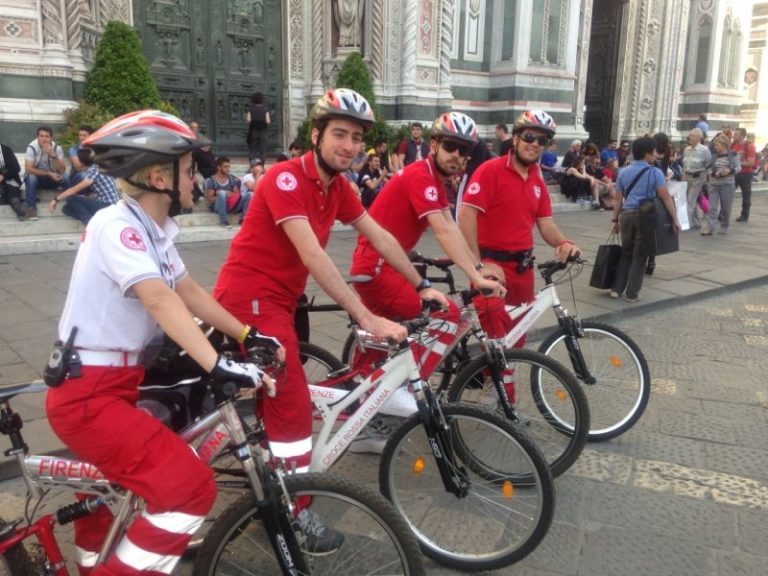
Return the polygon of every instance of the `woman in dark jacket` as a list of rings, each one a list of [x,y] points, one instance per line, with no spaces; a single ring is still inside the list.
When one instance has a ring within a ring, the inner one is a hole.
[[[249,160],[251,161],[258,158],[266,162],[267,129],[271,121],[269,111],[264,102],[264,95],[260,92],[255,92],[251,98],[251,103],[248,108],[245,119],[249,126],[248,131],[247,142],[249,149]]]
[[[18,161],[12,149],[8,146],[4,144],[0,144],[0,195],[1,203],[5,203],[9,204],[17,215],[18,220],[24,220],[25,211],[21,207],[21,182],[20,175],[21,169]]]

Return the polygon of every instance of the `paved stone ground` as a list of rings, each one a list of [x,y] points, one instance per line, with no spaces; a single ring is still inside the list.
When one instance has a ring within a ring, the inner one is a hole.
[[[754,220],[745,226],[734,224],[730,235],[723,238],[684,234],[681,252],[660,258],[655,276],[647,278],[640,304],[630,305],[587,287],[589,270],[575,281],[576,305],[583,317],[603,317],[632,335],[648,358],[653,377],[653,392],[647,412],[633,430],[612,442],[590,445],[575,466],[557,482],[558,498],[555,524],[541,547],[522,563],[497,573],[531,576],[576,575],[735,575],[764,576],[768,571],[768,393],[764,377],[768,364],[768,255],[764,252],[765,230],[761,224],[768,216],[764,193],[755,197]],[[63,301],[73,254],[6,257],[0,258],[0,385],[34,378],[46,359]],[[558,215],[558,222],[589,256],[607,235],[608,214],[578,213]],[[24,414],[26,438],[35,452],[61,448],[44,423],[41,398],[26,396],[13,403]],[[182,253],[195,277],[204,285],[212,285],[225,250],[223,243],[186,245]],[[313,341],[339,353],[344,333],[344,319],[334,314],[313,315]],[[345,456],[333,470],[339,474],[375,482],[376,459],[368,456]],[[0,515],[5,517],[21,513],[23,488],[17,479],[1,482]],[[352,233],[336,233],[328,251],[344,270],[354,241]],[[426,254],[437,253],[429,238],[421,246]],[[453,573],[430,563],[430,574]],[[546,248],[538,249],[540,260],[551,254]],[[569,302],[567,286],[562,288],[560,297]],[[189,574],[189,565],[179,567],[178,574]]]

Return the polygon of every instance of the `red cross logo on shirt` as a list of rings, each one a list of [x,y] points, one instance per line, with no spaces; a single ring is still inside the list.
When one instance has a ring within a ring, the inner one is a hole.
[[[297,188],[297,182],[296,178],[292,173],[288,172],[283,172],[278,175],[276,180],[277,186],[280,190],[285,191],[291,191]]]
[[[120,239],[123,245],[132,250],[146,251],[146,246],[144,243],[142,238],[134,227],[125,227],[120,234]]]

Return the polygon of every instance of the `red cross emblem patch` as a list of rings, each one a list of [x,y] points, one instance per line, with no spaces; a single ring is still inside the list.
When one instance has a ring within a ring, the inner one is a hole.
[[[126,227],[121,231],[120,238],[123,245],[132,250],[146,251],[146,246],[144,243],[142,238],[134,227]]]
[[[278,188],[283,191],[290,191],[295,190],[297,186],[297,182],[296,178],[292,173],[288,172],[283,172],[277,176],[276,183]]]

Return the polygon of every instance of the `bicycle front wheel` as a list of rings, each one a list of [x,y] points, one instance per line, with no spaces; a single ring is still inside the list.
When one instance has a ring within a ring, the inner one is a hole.
[[[552,475],[556,477],[562,474],[576,461],[586,444],[591,415],[586,396],[573,375],[561,364],[553,359],[535,351],[524,349],[506,349],[504,353],[510,372],[514,374],[516,384],[514,408],[520,424],[543,454],[551,469]],[[500,408],[499,399],[493,380],[492,371],[485,356],[470,361],[457,375],[451,383],[448,394],[449,403],[459,401],[483,405],[490,408]],[[520,384],[531,382],[535,374],[537,385],[532,387],[531,394]]]
[[[450,475],[458,475],[467,479],[467,490],[459,495],[447,491],[419,414],[412,415],[388,441],[380,465],[380,488],[403,516],[428,556],[449,567],[470,571],[497,569],[521,560],[542,541],[551,524],[554,508],[554,484],[546,462],[540,452],[525,434],[505,419],[479,407],[460,403],[442,406],[442,410],[448,430],[444,456],[453,468]]]
[[[337,550],[320,555],[304,548],[300,553],[313,576],[387,574],[409,576],[422,576],[424,571],[418,545],[402,519],[382,496],[354,482],[324,474],[302,474],[283,477],[288,494],[293,501],[301,497],[312,499],[310,509],[320,517],[327,528],[343,535],[343,541]],[[194,563],[193,576],[242,576],[256,574],[263,576],[282,575],[273,547],[259,518],[260,512],[253,493],[248,493],[233,503],[214,523],[207,535]]]
[[[4,552],[0,554],[0,576],[28,576],[36,573],[34,564],[32,562],[26,549],[22,543],[18,543]],[[0,538],[6,535],[12,535],[13,531],[13,527],[0,519]]]
[[[650,394],[651,380],[648,364],[640,348],[627,334],[612,326],[596,322],[583,322],[582,326],[585,336],[578,339],[580,349],[592,380],[586,382],[582,375],[578,375],[589,402],[591,421],[588,441],[605,441],[621,435],[634,425],[646,409]],[[563,329],[558,329],[546,338],[539,347],[539,351],[569,366],[576,366],[566,345],[568,336]],[[533,387],[541,386],[537,374],[532,380]]]
[[[299,352],[305,375],[309,383],[315,383],[323,380],[328,377],[328,374],[339,370],[343,367],[342,363],[330,352],[319,346],[307,342],[299,341]]]

